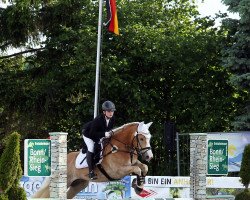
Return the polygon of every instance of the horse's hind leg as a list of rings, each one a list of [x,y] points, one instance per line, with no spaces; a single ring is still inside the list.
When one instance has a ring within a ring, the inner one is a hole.
[[[89,181],[84,180],[80,179],[76,180],[70,185],[70,186],[67,191],[67,199],[71,199],[76,196],[79,192],[88,186]]]

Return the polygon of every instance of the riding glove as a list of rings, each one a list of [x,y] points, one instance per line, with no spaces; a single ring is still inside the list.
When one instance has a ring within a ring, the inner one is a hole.
[[[111,136],[111,132],[105,132],[105,137],[110,137]]]

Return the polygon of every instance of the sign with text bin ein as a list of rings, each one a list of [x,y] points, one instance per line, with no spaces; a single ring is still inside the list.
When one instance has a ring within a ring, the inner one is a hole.
[[[24,151],[24,175],[27,176],[50,176],[51,174],[51,141],[48,139],[27,139],[25,140]]]
[[[227,175],[228,173],[228,140],[208,140],[208,153],[207,160],[208,158],[207,174],[210,175]]]

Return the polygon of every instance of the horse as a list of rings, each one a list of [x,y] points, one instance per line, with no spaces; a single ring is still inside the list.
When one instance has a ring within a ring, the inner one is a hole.
[[[132,174],[137,176],[137,183],[138,187],[143,188],[144,181],[148,171],[148,166],[141,162],[145,161],[148,162],[153,158],[152,150],[150,144],[151,135],[149,131],[149,127],[151,126],[152,122],[146,124],[143,122],[131,122],[113,130],[112,129],[111,137],[102,140],[103,147],[102,148],[101,159],[95,167],[94,171],[97,175],[98,178],[94,180],[90,180],[88,176],[88,167],[79,169],[75,168],[75,162],[79,152],[70,152],[67,156],[67,199],[71,199],[75,196],[82,190],[87,187],[90,181],[95,182],[103,182],[115,180],[119,180],[128,175],[132,175]],[[40,189],[31,197],[36,198],[50,198],[49,189],[49,179],[47,179]],[[141,161],[139,161],[139,157]]]

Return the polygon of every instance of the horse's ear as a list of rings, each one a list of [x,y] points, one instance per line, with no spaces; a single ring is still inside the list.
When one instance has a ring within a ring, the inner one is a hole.
[[[138,130],[139,131],[141,131],[142,130],[144,125],[144,121],[140,122],[139,121]]]
[[[143,126],[144,124],[144,120],[143,122],[139,122],[139,124],[138,128]]]
[[[149,128],[152,124],[154,122],[149,122],[149,123],[145,125]]]

